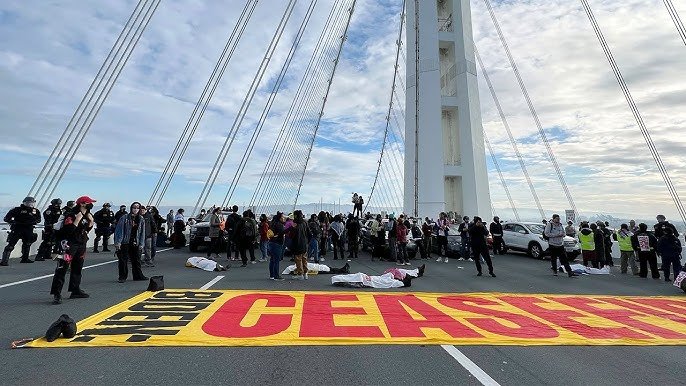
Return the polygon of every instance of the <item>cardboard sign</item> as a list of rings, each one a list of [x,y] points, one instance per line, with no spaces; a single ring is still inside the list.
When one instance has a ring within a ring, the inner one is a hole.
[[[73,339],[58,339],[50,344],[42,338],[29,343],[28,347],[49,347],[116,346],[129,347],[152,346],[257,346],[370,344],[538,345],[686,345],[686,300],[682,297],[636,297],[572,295],[531,295],[496,293],[472,294],[355,292],[307,292],[166,290],[155,293],[146,292],[78,322],[78,333]]]

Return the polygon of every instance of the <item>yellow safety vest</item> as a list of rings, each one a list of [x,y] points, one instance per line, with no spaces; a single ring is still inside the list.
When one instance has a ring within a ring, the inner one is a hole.
[[[621,251],[633,251],[632,241],[631,240],[631,236],[627,235],[628,236],[622,236],[622,234],[618,232],[617,234],[617,238],[620,250]]]
[[[595,250],[594,234],[592,233],[585,235],[583,233],[579,232],[578,236],[581,245],[581,249],[586,251],[590,251]]]

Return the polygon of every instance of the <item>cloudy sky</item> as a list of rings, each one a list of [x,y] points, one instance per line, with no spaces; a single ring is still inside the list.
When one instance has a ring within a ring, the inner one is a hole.
[[[579,1],[572,0],[494,1],[501,25],[580,211],[584,214],[603,213],[650,216],[660,211],[675,219],[676,212]],[[125,202],[147,200],[183,128],[246,1],[240,0],[163,0],[56,194],[65,200],[86,193],[102,201]],[[137,1],[5,1],[0,2],[0,176],[0,206],[15,205],[25,195],[134,7]],[[376,168],[393,71],[400,0],[358,0],[350,31],[309,166],[300,202],[348,200],[350,192],[369,192]],[[684,103],[686,99],[686,50],[661,0],[590,0],[593,9],[678,191],[686,197],[684,162],[686,146]],[[193,205],[241,104],[287,2],[282,0],[261,0],[163,204]],[[564,210],[566,200],[537,136],[537,131],[482,1],[472,0],[475,39],[522,151],[545,209]],[[248,203],[334,0],[319,0],[301,46],[234,197],[236,204]],[[221,201],[310,1],[300,0],[208,202]],[[535,208],[486,85],[479,79],[484,127],[491,140],[518,208]],[[500,213],[509,205],[494,171],[490,177],[492,201]],[[686,3],[675,3],[679,12],[686,16]]]

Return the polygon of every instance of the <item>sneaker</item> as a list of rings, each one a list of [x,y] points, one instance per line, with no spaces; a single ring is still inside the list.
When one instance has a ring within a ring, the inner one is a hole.
[[[314,260],[313,256],[312,258],[311,256],[309,259],[310,262],[313,262]]]
[[[307,280],[308,280],[308,273],[305,273],[303,276],[304,279]]]
[[[494,272],[490,272],[490,274],[489,272],[490,276],[494,277],[495,279],[496,276]]]
[[[54,305],[58,305],[62,303],[62,299],[61,295],[54,295],[52,303]]]
[[[275,278],[273,277],[269,277],[269,280],[275,280]]]
[[[450,260],[446,257],[444,260],[444,263],[448,263],[449,261]]]
[[[279,277],[274,278],[275,281],[282,281],[286,280],[284,278],[279,276]]]
[[[252,262],[251,260],[251,264],[257,264],[257,261],[253,260]]]
[[[399,266],[404,266],[404,263],[400,262],[397,262],[396,265]]]
[[[405,264],[406,266],[410,266],[413,265],[409,262],[406,262]]]
[[[436,262],[441,262],[443,260],[442,257],[438,257],[436,260]]]
[[[471,258],[469,258],[468,261],[473,262],[475,261]]]
[[[482,272],[478,272],[477,275],[478,276],[482,276]]]
[[[558,270],[554,268],[551,268],[552,272],[553,270],[553,275],[556,276],[558,276]]]
[[[296,275],[292,277],[292,280],[297,280],[299,281],[304,279],[304,275]]]
[[[325,258],[322,257],[321,259],[320,257],[320,261],[323,262],[325,261]]]

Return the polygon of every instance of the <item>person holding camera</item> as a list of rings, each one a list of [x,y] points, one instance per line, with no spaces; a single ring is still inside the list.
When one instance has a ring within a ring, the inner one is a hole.
[[[33,231],[35,226],[41,222],[41,212],[35,208],[36,200],[32,197],[26,197],[23,201],[21,205],[10,210],[4,218],[4,222],[10,224],[11,229],[7,239],[7,244],[3,252],[2,258],[0,261],[0,266],[9,266],[9,258],[18,241],[22,240],[22,254],[20,263],[34,263],[29,258],[30,249],[32,244],[37,240],[37,236]]]
[[[119,273],[118,282],[123,283],[128,279],[128,262],[130,259],[132,270],[132,276],[134,281],[148,280],[142,273],[140,257],[145,245],[146,237],[146,231],[145,220],[141,212],[142,205],[137,201],[131,204],[129,213],[121,217],[115,228],[114,244],[118,260],[118,269]]]
[[[90,297],[80,287],[83,266],[86,253],[86,246],[88,239],[88,234],[94,225],[94,219],[91,213],[95,200],[87,196],[81,196],[76,201],[76,205],[71,211],[64,213],[64,218],[61,223],[56,224],[57,229],[55,234],[57,242],[57,266],[54,274],[50,292],[53,297],[53,305],[62,303],[61,293],[64,283],[67,270],[70,270],[70,279],[68,289],[71,294],[70,298],[86,298]]]

